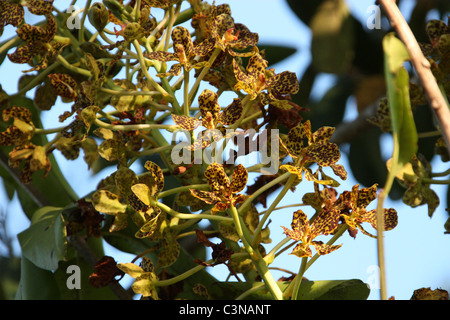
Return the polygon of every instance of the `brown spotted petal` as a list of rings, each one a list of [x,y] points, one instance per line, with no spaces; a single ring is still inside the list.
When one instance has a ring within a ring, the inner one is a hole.
[[[332,127],[325,126],[320,128],[312,134],[312,141],[315,143],[325,143],[329,141],[331,137],[335,130],[335,129],[336,128]]]
[[[158,73],[157,75],[158,77],[163,78],[170,76],[176,76],[180,75],[182,67],[183,66],[179,63],[175,63],[177,64],[172,65],[168,72],[162,73]]]
[[[150,172],[153,177],[156,184],[156,191],[155,195],[159,194],[163,189],[164,187],[164,175],[160,167],[155,163],[151,161],[147,161],[144,165],[144,167]]]
[[[19,4],[13,3],[11,3],[7,1],[0,1],[0,18],[1,24],[6,25],[10,24],[16,27],[20,25],[23,22],[24,18],[24,11],[23,7]]]
[[[231,192],[233,193],[237,193],[242,191],[245,187],[247,183],[248,177],[248,173],[246,169],[243,165],[240,164],[235,167],[232,178],[231,188]]]
[[[184,50],[184,54],[187,56],[191,56],[193,49],[193,45],[190,33],[186,28],[179,26],[177,26],[177,27],[173,29],[172,34],[173,45],[176,49],[177,45],[181,45]]]
[[[285,164],[280,167],[280,169],[283,169],[291,173],[292,174],[297,175],[298,179],[301,180],[303,176],[303,169],[293,165]]]
[[[52,86],[54,87],[58,95],[64,98],[72,100],[75,100],[77,96],[77,89],[78,85],[77,83],[70,75],[61,73],[55,74],[57,73],[53,74],[49,74],[48,77],[50,78]]]
[[[199,199],[208,204],[216,204],[219,200],[220,202],[220,198],[217,197],[214,192],[199,190],[190,189],[191,194],[195,197]]]
[[[184,147],[186,148],[186,149],[191,151],[200,150],[207,148],[213,142],[206,136],[201,136],[200,138],[196,139],[192,145]]]
[[[249,85],[255,81],[255,80],[252,76],[248,75],[241,69],[241,65],[234,59],[233,60],[233,68],[235,76],[238,81],[238,82],[242,82],[247,85]],[[253,58],[252,56],[251,60]]]
[[[180,0],[146,0],[147,4],[151,7],[158,8],[166,9],[178,2]]]
[[[295,255],[300,258],[308,257],[312,257],[312,252],[310,247],[309,244],[305,243],[300,243],[296,245],[291,254]]]
[[[340,158],[340,153],[339,149],[337,145],[333,143],[324,143],[322,144],[315,144],[308,146],[306,154],[310,159],[311,161],[315,162],[320,166],[324,167],[334,165]]]
[[[388,208],[390,209],[385,208],[384,211],[384,230],[387,231],[394,229],[397,226],[398,222],[398,218],[397,211],[392,208]],[[366,214],[362,215],[361,220],[364,222],[369,222],[375,230],[377,227],[377,211],[378,210],[374,209],[369,211]]]
[[[44,28],[27,24],[22,24],[16,31],[18,37],[24,41],[28,42],[32,42],[36,40],[40,40],[46,42],[48,42],[43,40],[46,40],[48,36],[47,30]]]
[[[304,140],[306,136],[304,128],[305,127],[301,124],[298,125],[289,130],[288,135],[288,139],[286,142],[286,146],[290,154],[296,155],[296,156],[300,155],[303,149]]]
[[[218,116],[221,110],[220,106],[218,103],[218,97],[216,93],[208,89],[205,89],[200,95],[198,98],[199,103],[199,107],[203,118],[208,118],[209,114],[215,118]]]
[[[24,122],[32,123],[32,114],[30,110],[24,107],[17,106],[13,106],[3,110],[2,117],[3,121],[9,121],[10,118],[22,120]]]
[[[311,227],[311,237],[314,238],[320,234],[324,235],[328,235],[334,232],[338,226],[340,215],[340,211],[334,208],[330,210],[323,210],[314,220]]]
[[[191,117],[173,114],[172,115],[172,119],[173,119],[175,123],[183,129],[188,131],[192,131],[196,129],[202,123],[198,119]]]
[[[334,164],[330,166],[332,169],[335,175],[339,176],[341,179],[346,180],[347,178],[347,172],[344,167],[343,165],[338,164]]]
[[[330,245],[326,244],[321,241],[312,241],[312,244],[319,255],[325,255],[330,253],[340,248],[343,245]]]
[[[217,163],[211,163],[205,171],[205,176],[213,192],[222,192],[225,190],[229,190],[231,185],[230,179],[229,178],[226,174],[224,169],[223,166]]]
[[[377,184],[375,184],[368,188],[363,188],[358,191],[358,196],[357,200],[356,205],[359,208],[366,208],[372,201],[376,199],[377,195]]]
[[[257,53],[250,58],[246,70],[247,73],[253,81],[257,81],[261,76],[265,74],[266,69],[268,66],[268,61],[263,58],[259,53]]]
[[[171,53],[162,51],[157,51],[153,52],[145,53],[144,56],[148,58],[148,59],[161,61],[162,62],[175,61],[179,61],[178,57],[175,53]]]
[[[18,28],[16,32],[21,39],[27,42],[44,41],[42,42],[48,43],[53,40],[54,36],[56,35],[57,27],[56,21],[53,15],[46,15],[47,24],[44,28],[27,24],[24,24]]]
[[[22,145],[28,142],[32,138],[34,131],[34,125],[31,119],[31,111],[23,107],[13,106],[3,110],[2,118],[4,122],[7,122],[10,118],[14,118],[13,124],[8,127],[5,131],[0,133],[0,145]]]
[[[266,86],[268,89],[270,94],[278,98],[283,95],[288,94],[296,94],[299,90],[299,83],[296,74],[289,71],[285,71],[275,75],[266,81]]]
[[[236,31],[239,35],[237,40],[233,43],[233,48],[240,50],[250,47],[256,46],[259,40],[259,35],[256,33],[252,33],[245,25],[238,23],[234,23],[234,27]]]
[[[17,48],[15,52],[8,54],[8,57],[11,62],[20,64],[27,63],[33,59],[33,57],[42,52],[45,52],[46,50],[45,44],[39,41],[37,41],[32,43],[26,44]]]
[[[301,210],[298,210],[293,213],[293,217],[291,225],[292,230],[286,229],[288,228],[283,227],[284,233],[293,240],[296,241],[303,241],[306,237],[306,236],[310,234],[310,226],[309,221],[305,213]]]
[[[224,125],[231,125],[235,123],[241,117],[243,109],[241,101],[239,98],[234,98],[233,102],[228,106],[219,114],[218,121]]]
[[[197,56],[201,56],[202,57],[206,56],[213,50],[215,45],[215,41],[213,39],[209,38],[194,46],[194,47],[191,53],[193,57]]]
[[[53,0],[26,0],[26,5],[30,13],[37,15],[49,15],[52,13],[53,9]]]

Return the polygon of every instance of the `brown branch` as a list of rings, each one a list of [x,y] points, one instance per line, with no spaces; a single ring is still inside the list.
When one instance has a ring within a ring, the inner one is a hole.
[[[379,0],[379,2],[383,7],[390,21],[391,25],[396,31],[408,50],[412,63],[418,75],[422,85],[425,91],[432,110],[439,124],[442,134],[447,146],[447,150],[450,155],[450,112],[449,107],[438,85],[436,80],[431,71],[431,66],[429,62],[423,54],[416,39],[409,26],[396,4],[395,0]]]
[[[343,122],[337,126],[330,141],[339,145],[350,142],[359,135],[366,130],[374,126],[368,122],[368,119],[375,115],[379,105],[379,100],[367,106],[363,111],[361,111],[355,119],[351,121]]]

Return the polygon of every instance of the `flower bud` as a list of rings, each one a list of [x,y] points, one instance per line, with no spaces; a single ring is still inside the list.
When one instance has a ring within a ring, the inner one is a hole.
[[[107,24],[109,20],[109,13],[107,9],[104,5],[103,3],[94,3],[90,8],[88,12],[88,17],[90,22],[98,31],[102,31]]]
[[[142,29],[139,23],[133,22],[127,24],[123,31],[123,35],[125,39],[129,41],[133,40],[137,38],[141,35],[143,30]]]

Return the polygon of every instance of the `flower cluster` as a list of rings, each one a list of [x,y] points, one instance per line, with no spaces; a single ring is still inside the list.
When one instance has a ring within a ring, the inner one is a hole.
[[[369,205],[377,198],[377,184],[361,188],[358,184],[338,194],[339,180],[347,180],[347,171],[339,162],[341,155],[340,147],[334,142],[335,127],[325,126],[314,128],[310,120],[304,121],[300,111],[308,110],[296,105],[292,98],[301,90],[296,73],[272,69],[265,52],[259,46],[259,35],[235,20],[228,5],[209,4],[203,0],[103,0],[80,12],[85,23],[77,31],[64,28],[66,15],[53,7],[53,0],[0,0],[0,37],[6,25],[16,27],[17,42],[10,41],[0,49],[12,49],[7,56],[10,62],[31,65],[19,83],[19,94],[10,96],[0,88],[0,101],[3,123],[0,135],[0,145],[8,148],[9,167],[21,169],[20,182],[31,183],[35,172],[42,171],[44,179],[56,163],[50,156],[55,150],[69,160],[76,160],[83,150],[86,165],[97,174],[110,170],[93,191],[78,201],[71,201],[61,214],[61,228],[65,228],[66,215],[75,220],[75,215],[67,214],[76,202],[79,219],[91,222],[69,221],[70,238],[102,237],[138,256],[130,263],[116,263],[112,257],[99,261],[90,280],[97,288],[117,283],[114,278],[126,274],[135,279],[131,289],[144,297],[175,299],[180,291],[193,288],[203,296],[214,294],[194,274],[204,274],[203,268],[224,264],[238,281],[241,272],[247,281],[260,281],[269,290],[260,290],[258,285],[245,292],[231,288],[242,296],[266,291],[279,300],[301,283],[301,271],[284,294],[273,278],[269,266],[278,255],[295,244],[292,254],[303,259],[303,268],[315,249],[318,255],[326,255],[342,247],[333,243],[347,230],[353,238],[359,232],[374,238],[365,225],[377,228],[377,215],[383,215],[384,231],[392,230],[399,223],[395,209],[369,209]],[[412,207],[426,203],[431,216],[440,201],[428,185],[433,177],[427,161],[418,155],[398,178],[406,188],[403,200]],[[290,228],[278,225],[278,233],[287,236],[268,253],[263,245],[270,244],[271,214],[285,206],[279,203],[290,190],[302,201],[294,206]],[[247,185],[252,174],[267,167],[266,161],[250,166],[220,162],[228,155],[214,149],[214,142],[225,141],[222,147],[246,148],[228,151],[231,159],[271,150],[276,166],[269,176],[261,172],[251,187]],[[168,141],[166,133],[175,135],[182,130],[187,131],[191,140],[183,151],[196,151],[194,156],[213,148],[215,162],[189,160],[181,166],[173,157],[178,142]],[[428,26],[431,44],[422,48],[440,56],[440,68],[446,70],[448,26],[436,23]],[[64,124],[59,128],[42,129],[37,116],[53,107],[58,99],[70,109],[61,111],[58,121]],[[389,132],[390,124],[387,100],[382,100],[382,107],[371,121]],[[24,9],[43,18],[37,26],[25,22]],[[212,249],[212,260],[206,259],[205,247]],[[252,144],[252,132],[257,132],[258,147]],[[36,87],[34,100],[24,96]],[[314,186],[314,192],[304,192],[303,186]],[[156,19],[155,10],[165,13],[160,20]],[[69,243],[68,238],[55,240],[56,244]],[[323,236],[333,236],[332,241],[321,241]],[[210,222],[207,229],[200,223],[203,219]],[[306,206],[316,211],[308,217]],[[197,242],[183,241],[195,235]],[[221,242],[210,241],[208,237],[217,237]],[[331,170],[337,178],[330,177],[326,170]],[[268,210],[259,212],[258,203]],[[48,142],[47,134],[55,134]]]

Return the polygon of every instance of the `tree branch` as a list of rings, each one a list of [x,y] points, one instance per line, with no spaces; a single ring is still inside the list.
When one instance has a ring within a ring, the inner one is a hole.
[[[450,155],[450,111],[446,101],[439,87],[435,78],[432,73],[430,64],[423,54],[416,39],[409,26],[396,4],[394,0],[378,0],[383,7],[390,21],[391,25],[396,31],[400,38],[404,43],[409,53],[413,65],[419,77],[428,99],[432,110],[439,124],[442,134],[447,146],[447,150]]]

